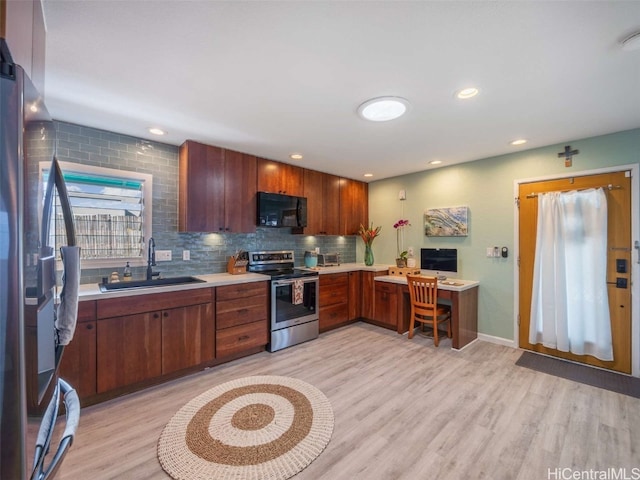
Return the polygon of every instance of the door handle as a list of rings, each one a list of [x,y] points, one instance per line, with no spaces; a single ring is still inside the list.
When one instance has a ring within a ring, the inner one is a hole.
[[[607,281],[606,283],[609,285],[615,285],[616,287],[617,288],[624,289],[628,288],[628,280],[629,279],[617,277],[615,282],[613,281]]]

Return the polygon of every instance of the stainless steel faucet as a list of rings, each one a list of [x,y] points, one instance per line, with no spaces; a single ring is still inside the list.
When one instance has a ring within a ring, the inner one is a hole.
[[[156,266],[155,253],[155,241],[153,237],[149,237],[148,249],[147,266],[146,279],[150,281],[153,277],[153,271],[152,266]]]

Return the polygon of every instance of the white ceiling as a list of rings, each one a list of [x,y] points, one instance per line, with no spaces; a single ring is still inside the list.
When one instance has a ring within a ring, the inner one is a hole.
[[[354,2],[294,1],[276,2],[43,0],[47,27],[46,94],[48,108],[56,119],[155,140],[146,130],[155,125],[170,132],[161,141],[177,145],[191,139],[365,181],[364,172],[374,173],[370,181],[431,168],[427,162],[441,159],[444,166],[511,152],[510,140],[522,137],[529,139],[526,149],[640,127],[640,51],[621,51],[620,41],[640,29],[640,1],[560,2],[419,2]],[[390,122],[366,122],[356,115],[357,106],[369,98],[385,95],[403,96],[412,103],[406,116]],[[453,97],[456,89],[476,85],[481,94],[464,102]],[[287,157],[295,151],[304,154],[304,160],[295,162]]]

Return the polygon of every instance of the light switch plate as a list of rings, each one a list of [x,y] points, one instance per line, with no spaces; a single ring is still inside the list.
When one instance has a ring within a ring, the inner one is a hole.
[[[183,255],[182,257],[183,261],[187,261],[190,260],[190,251],[188,250],[183,250]]]
[[[172,251],[170,250],[156,250],[156,261],[171,261],[172,259]]]

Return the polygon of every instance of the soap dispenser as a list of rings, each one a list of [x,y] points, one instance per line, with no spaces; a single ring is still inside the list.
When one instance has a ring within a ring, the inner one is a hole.
[[[126,283],[126,281],[131,281],[132,279],[132,274],[129,262],[127,260],[123,273],[123,279]]]

